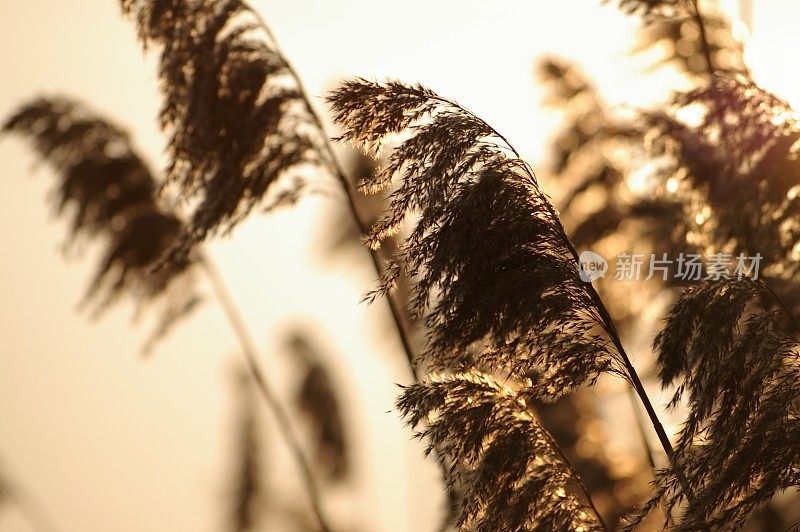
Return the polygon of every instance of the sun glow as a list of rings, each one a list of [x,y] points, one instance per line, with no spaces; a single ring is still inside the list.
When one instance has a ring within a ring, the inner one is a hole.
[[[754,78],[760,85],[788,101],[795,108],[800,108],[800,70],[794,67],[789,60],[798,43],[796,26],[792,23],[800,19],[800,4],[796,2],[779,0],[770,2],[762,2],[757,5],[755,10],[751,35],[746,48],[745,58],[753,73]]]

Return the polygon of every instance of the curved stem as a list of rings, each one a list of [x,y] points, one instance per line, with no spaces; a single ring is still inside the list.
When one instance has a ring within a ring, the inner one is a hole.
[[[588,291],[596,309],[599,313],[600,323],[612,342],[622,361],[629,381],[644,407],[664,451],[668,457],[672,461],[674,450],[653,406],[638,374],[621,342],[621,338],[607,308],[592,284],[588,282]],[[569,239],[557,213],[553,210],[553,215],[557,225],[556,228],[562,241],[569,251],[577,265],[580,261],[576,248]],[[534,176],[530,177],[535,180]]]
[[[259,365],[256,347],[247,327],[222,277],[216,267],[207,255],[203,255],[200,260],[220,304],[240,344],[250,372],[254,379],[260,394],[273,414],[280,429],[279,431],[293,456],[298,468],[314,514],[323,532],[328,532],[332,530],[323,512],[319,492],[314,475],[292,426],[289,417],[266,378]]]
[[[638,374],[621,342],[620,336],[614,324],[608,311],[596,290],[591,285],[590,290],[590,294],[596,305],[600,313],[604,327],[621,357],[628,377],[630,382],[644,407],[666,455],[672,461],[674,454],[674,450],[667,434],[661,423]]]
[[[630,358],[622,344],[620,335],[607,308],[593,285],[588,282],[588,289],[589,295],[598,313],[599,324],[612,342],[623,363],[626,375],[629,381],[645,409],[661,445],[671,464],[676,467],[674,459],[675,451],[663,426],[659,419],[639,376]],[[578,252],[566,233],[558,213],[550,203],[546,202],[554,221],[555,227],[559,237],[578,267],[580,261]],[[685,495],[690,502],[696,499],[684,475],[678,470],[677,475]],[[533,172],[528,165],[523,165],[534,184],[537,180]]]
[[[369,229],[368,225],[359,212],[356,202],[356,194],[336,154],[330,139],[326,133],[322,119],[313,107],[308,93],[302,80],[281,50],[273,32],[261,15],[256,10],[249,8],[269,39],[274,49],[283,59],[289,73],[297,87],[306,109],[316,126],[322,134],[324,151],[333,172],[340,184],[347,200],[347,206],[361,236],[366,235]],[[419,378],[416,367],[416,357],[406,328],[404,314],[396,300],[391,294],[386,294],[385,298],[400,341],[414,381],[418,382]],[[374,270],[380,278],[383,272],[379,250],[368,249]]]
[[[647,436],[645,429],[644,421],[642,417],[634,390],[631,388],[627,388],[632,408],[634,412],[636,423],[643,449],[645,450],[648,463],[652,471],[656,471],[656,464],[654,454]]]

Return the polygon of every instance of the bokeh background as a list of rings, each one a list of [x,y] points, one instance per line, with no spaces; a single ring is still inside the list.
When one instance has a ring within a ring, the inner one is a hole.
[[[131,308],[122,307],[94,323],[76,309],[90,274],[96,249],[64,250],[65,233],[44,200],[52,183],[49,169],[36,167],[32,152],[20,140],[3,138],[0,144],[0,464],[65,532],[224,530],[236,457],[238,346],[213,296],[146,359],[139,353],[148,325],[131,327]],[[579,62],[611,104],[639,106],[661,96],[671,87],[669,74],[645,74],[646,58],[629,56],[638,22],[595,0],[462,1],[256,0],[251,3],[267,20],[313,96],[320,96],[348,76],[420,82],[459,101],[504,133],[534,167],[548,158],[547,145],[560,117],[545,108],[532,70],[536,58],[552,52]],[[353,530],[402,531],[431,529],[443,505],[436,468],[422,458],[422,448],[392,410],[396,386],[409,380],[396,337],[386,328],[385,306],[360,303],[373,275],[366,253],[330,254],[328,246],[339,220],[336,207],[344,201],[333,182],[321,184],[322,192],[287,210],[252,218],[231,237],[209,246],[256,339],[270,379],[288,403],[295,383],[286,336],[299,329],[314,339],[341,397],[353,469],[348,482],[326,494],[326,507]],[[106,0],[0,0],[0,116],[37,94],[77,95],[130,129],[139,148],[156,168],[164,166],[164,140],[156,124],[159,103],[154,56],[143,56],[132,26],[121,18],[117,2]],[[796,48],[800,6],[792,0],[753,0],[751,62],[757,81],[790,101],[800,102],[800,73],[786,67],[785,56]],[[272,435],[270,413],[260,410],[268,482],[279,496],[303,505],[296,472],[280,439]],[[0,530],[12,532],[31,530],[20,512],[11,505],[0,509]],[[730,0],[722,6],[736,17],[744,2]]]

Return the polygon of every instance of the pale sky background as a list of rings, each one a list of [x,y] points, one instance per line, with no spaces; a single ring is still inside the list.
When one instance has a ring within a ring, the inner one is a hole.
[[[181,531],[206,532],[223,530],[228,467],[232,459],[234,396],[231,376],[240,358],[234,338],[211,296],[203,308],[174,331],[149,360],[138,355],[148,327],[130,327],[130,308],[121,308],[93,324],[75,310],[91,271],[93,255],[65,261],[60,251],[65,227],[53,220],[44,198],[54,179],[46,167],[29,176],[34,156],[19,139],[0,139],[0,243],[0,464],[54,516],[62,531],[100,532]],[[652,82],[637,77],[641,65],[625,57],[635,23],[597,0],[431,1],[301,0],[252,2],[269,23],[312,94],[321,95],[343,77],[394,78],[423,84],[466,105],[508,137],[536,167],[557,118],[541,110],[541,96],[532,76],[533,60],[547,51],[578,60],[616,103],[642,104],[652,97]],[[313,248],[323,241],[333,198],[308,199],[289,212],[254,217],[228,240],[210,246],[262,350],[262,363],[279,390],[288,364],[280,348],[281,334],[292,324],[302,323],[319,337],[327,349],[339,389],[345,391],[346,414],[355,448],[356,477],[349,487],[326,498],[327,507],[341,522],[365,531],[432,531],[440,504],[434,467],[421,459],[421,448],[392,411],[397,382],[407,382],[396,339],[379,326],[385,307],[359,304],[372,276],[366,254],[330,262]],[[163,139],[155,124],[159,104],[153,55],[144,60],[132,25],[121,18],[116,0],[0,0],[0,117],[34,95],[62,93],[81,97],[131,130],[140,149],[159,168],[163,163]],[[800,102],[800,74],[776,69],[796,51],[800,3],[789,0],[755,0],[756,70],[767,87]],[[286,495],[303,503],[301,492],[294,492],[294,469],[278,439],[270,438],[272,481]],[[16,532],[31,530],[14,508],[0,509],[0,531]]]

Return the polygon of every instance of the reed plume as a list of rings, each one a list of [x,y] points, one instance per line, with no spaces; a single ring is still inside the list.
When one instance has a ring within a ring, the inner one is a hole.
[[[243,368],[237,379],[239,417],[237,431],[237,464],[229,520],[231,532],[244,532],[255,529],[261,520],[267,495],[263,482],[264,469],[261,456],[263,449],[263,441],[260,436],[257,424],[257,411],[255,407],[255,395],[249,374]]]
[[[319,147],[324,138],[311,115],[310,108],[288,65],[271,40],[267,29],[246,3],[238,0],[121,0],[123,12],[135,21],[142,44],[157,48],[160,54],[159,74],[164,100],[160,115],[162,128],[169,134],[168,150],[170,162],[166,172],[166,182],[176,190],[183,203],[191,207],[191,216],[171,259],[178,260],[211,232],[228,232],[258,206],[266,209],[297,199],[302,189],[303,175],[309,165],[330,164]]]
[[[120,0],[123,12],[136,23],[139,37],[145,48],[153,44],[160,49],[159,75],[164,96],[161,117],[162,128],[169,134],[169,151],[171,158],[166,181],[178,189],[179,197],[192,204],[192,213],[187,227],[165,261],[180,261],[193,247],[215,231],[229,232],[260,203],[266,209],[298,199],[303,191],[306,170],[323,171],[337,178],[347,197],[348,210],[361,233],[366,229],[349,183],[299,77],[283,55],[267,23],[243,0]],[[414,351],[406,334],[402,309],[391,299],[386,299],[405,354],[413,373]],[[375,271],[381,273],[381,258],[375,253],[370,254]]]
[[[125,297],[135,302],[139,312],[156,306],[160,315],[156,329],[143,347],[147,352],[178,321],[189,313],[201,301],[194,286],[194,258],[188,257],[156,272],[151,271],[184,228],[181,219],[161,204],[156,197],[158,183],[148,166],[135,150],[127,133],[83,104],[63,97],[37,99],[22,106],[4,124],[3,133],[15,133],[30,139],[39,156],[48,163],[58,175],[59,183],[52,194],[56,213],[69,221],[69,241],[74,242],[84,238],[99,239],[106,249],[83,299],[96,316]]]
[[[701,15],[698,2],[693,2],[695,50],[705,50],[705,72],[683,66],[698,87],[676,94],[663,110],[641,113],[649,159],[660,161],[650,178],[658,185],[659,201],[681,203],[685,230],[673,234],[675,243],[709,256],[730,256],[729,273],[683,291],[670,312],[665,327],[654,342],[662,385],[677,387],[671,404],[687,406],[687,416],[679,435],[672,464],[659,475],[656,494],[633,520],[633,524],[662,503],[677,529],[740,528],[755,511],[772,500],[775,495],[797,485],[797,438],[793,431],[796,419],[798,285],[795,279],[797,253],[797,120],[791,106],[749,80],[747,68],[729,68],[715,49],[713,18]],[[760,268],[731,278],[739,256],[761,258]],[[741,57],[741,48],[729,47],[728,56]],[[693,496],[687,498],[682,483],[689,485]]]
[[[301,376],[298,388],[295,393],[295,402],[301,413],[309,423],[314,443],[314,455],[319,468],[328,480],[337,482],[346,479],[350,472],[350,457],[345,425],[336,389],[332,377],[314,346],[306,334],[297,331],[289,336],[287,345],[300,371]]]
[[[679,194],[696,209],[690,214],[699,220],[690,227],[695,239],[706,245],[734,251],[761,253],[767,265],[781,264],[788,268],[796,268],[791,263],[792,248],[800,235],[795,220],[800,202],[793,191],[798,170],[795,154],[795,145],[800,136],[794,111],[787,103],[759,87],[747,78],[716,76],[709,85],[676,96],[667,111],[646,115],[651,127],[651,153],[667,162],[654,177],[660,180],[675,179]],[[700,110],[700,124],[689,124],[678,116],[687,109]]]
[[[673,466],[659,477],[659,488],[644,512],[662,501],[670,511],[684,505],[676,527],[695,530],[699,525],[735,529],[743,525],[745,518],[781,492],[798,485],[797,466],[798,440],[795,433],[798,377],[797,342],[798,285],[795,280],[797,232],[797,123],[790,106],[745,78],[714,76],[708,85],[676,96],[669,112],[649,115],[654,132],[653,152],[667,159],[658,178],[678,180],[677,196],[686,201],[692,224],[686,238],[711,254],[723,252],[734,259],[758,255],[762,260],[759,271],[745,270],[745,279],[724,278],[685,290],[672,309],[665,328],[656,339],[662,385],[677,385],[672,403],[678,404],[686,393],[688,416],[680,432]],[[688,479],[696,498],[686,501],[674,488],[676,474]],[[677,117],[681,110],[691,107],[702,110],[700,124],[688,124]]]
[[[608,235],[622,232],[625,226],[637,221],[636,230],[625,233],[626,239],[648,240],[658,248],[666,248],[672,241],[672,235],[681,224],[683,216],[681,203],[632,195],[627,187],[627,179],[632,170],[631,161],[643,159],[644,153],[642,147],[648,128],[631,116],[614,110],[603,100],[595,86],[573,62],[557,57],[546,57],[537,64],[536,71],[540,82],[547,90],[547,104],[564,113],[563,122],[552,143],[553,161],[549,169],[568,190],[558,202],[560,213],[570,231],[570,237],[577,248],[591,248]],[[597,197],[600,208],[584,213],[586,198]]]
[[[761,283],[745,279],[712,281],[685,290],[676,303],[655,343],[661,369],[659,375],[663,385],[679,383],[672,399],[673,405],[687,395],[688,415],[680,432],[673,466],[660,474],[655,495],[631,523],[636,523],[659,503],[665,503],[668,515],[681,506],[674,527],[679,530],[717,529],[734,530],[741,528],[752,512],[770,501],[775,494],[800,485],[800,436],[798,432],[800,363],[796,332],[788,334],[777,325],[783,310],[771,310],[775,305],[773,293]],[[677,476],[687,479],[695,497],[687,500],[677,485]]]
[[[423,359],[434,369],[445,370],[473,367],[527,377],[543,396],[557,397],[596,377],[600,372],[614,368],[615,353],[601,333],[602,323],[589,285],[579,280],[573,248],[565,236],[554,208],[539,188],[530,169],[498,133],[468,111],[422,87],[392,82],[381,84],[358,80],[346,83],[330,97],[336,121],[344,127],[343,138],[376,152],[385,136],[410,129],[414,134],[392,152],[384,169],[361,186],[362,191],[377,191],[387,186],[395,176],[403,179],[392,196],[387,215],[373,227],[366,243],[377,248],[383,239],[397,232],[407,216],[414,212],[420,216],[381,283],[378,293],[391,292],[403,266],[415,281],[410,297],[410,308],[424,315],[429,332]],[[413,125],[427,115],[431,119],[425,124]]]
[[[603,529],[599,516],[591,504],[587,492],[551,437],[530,412],[524,399],[512,389],[499,383],[489,375],[473,370],[442,376],[434,376],[421,383],[406,389],[398,403],[399,410],[414,428],[425,422],[426,428],[418,434],[429,442],[428,452],[435,450],[449,461],[448,478],[463,493],[457,525],[463,530],[495,531],[550,530],[590,531]]]
[[[555,159],[550,171],[570,189],[557,203],[573,241],[579,249],[602,250],[607,256],[637,250],[651,250],[674,258],[682,254],[704,254],[706,242],[699,241],[696,220],[705,206],[701,193],[686,194],[686,181],[679,178],[686,171],[673,163],[674,159],[668,152],[679,149],[672,138],[666,140],[664,129],[655,125],[664,114],[670,117],[694,112],[692,104],[676,109],[672,101],[659,104],[653,111],[634,111],[609,105],[590,80],[571,61],[548,57],[536,68],[548,91],[548,103],[564,113],[564,123],[554,140]],[[669,68],[681,74],[686,84],[699,90],[707,85],[708,67],[703,51],[709,49],[715,73],[744,80],[749,72],[743,56],[744,44],[734,34],[731,23],[716,10],[708,9],[700,18],[691,1],[673,4],[677,11],[669,16],[653,14],[644,17],[633,53],[667,51],[656,55],[651,69]],[[643,286],[651,295],[632,299],[627,291],[604,279],[598,281],[598,288],[622,329],[640,330],[642,313],[652,300],[675,286],[677,269],[672,265],[665,286],[659,286],[660,278]],[[702,165],[707,153],[698,148],[696,162]],[[695,142],[687,134],[686,143],[691,146]],[[636,188],[632,183],[634,177],[639,182]]]
[[[744,43],[734,32],[730,21],[717,9],[707,10],[703,13],[702,22],[706,40],[702,38],[698,20],[691,10],[684,9],[678,16],[652,18],[640,30],[634,52],[643,52],[659,48],[665,50],[651,67],[670,66],[698,82],[708,74],[707,60],[704,56],[706,46],[716,71],[722,73],[749,76],[750,72],[744,60]]]
[[[629,14],[638,14],[647,17],[657,17],[662,18],[676,15],[692,1],[690,0],[618,0],[616,2],[622,10]]]

